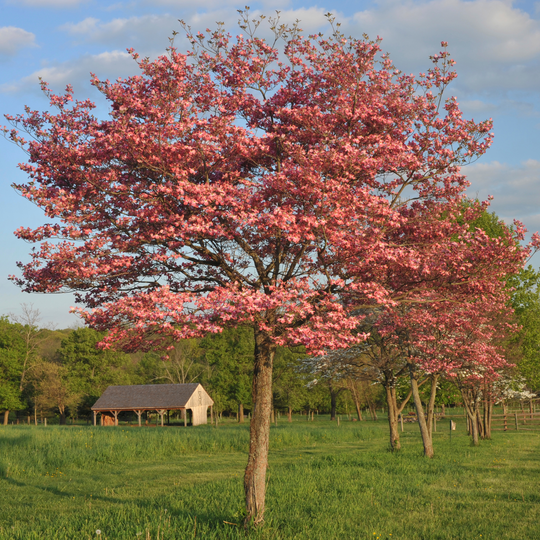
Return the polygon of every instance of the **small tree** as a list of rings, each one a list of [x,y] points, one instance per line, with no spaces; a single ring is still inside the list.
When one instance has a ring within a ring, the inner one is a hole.
[[[33,386],[34,400],[36,407],[46,410],[51,410],[58,409],[60,416],[60,425],[66,424],[66,412],[67,408],[76,409],[80,399],[80,394],[76,393],[70,383],[68,372],[66,368],[54,362],[39,362],[33,370],[31,379]]]
[[[25,408],[21,384],[24,360],[26,356],[26,352],[25,343],[22,336],[21,325],[10,322],[8,318],[4,316],[0,318],[0,410],[4,410],[4,416],[3,423],[7,426],[10,410],[19,410]]]
[[[194,48],[182,55],[172,45],[166,57],[138,60],[142,75],[115,82],[92,80],[112,107],[105,121],[95,118],[90,101],[74,101],[70,86],[62,97],[46,90],[57,114],[27,110],[27,114],[8,118],[16,127],[31,134],[29,143],[14,129],[4,133],[29,153],[29,163],[21,166],[31,180],[15,188],[59,222],[16,232],[20,238],[43,243],[15,281],[30,292],[76,291],[77,301],[94,311],[82,313],[86,322],[99,329],[112,329],[103,343],[131,349],[155,346],[240,325],[252,328],[255,343],[249,457],[244,480],[247,510],[246,524],[263,522],[272,392],[272,367],[277,346],[303,345],[311,355],[357,343],[366,337],[353,331],[363,317],[358,306],[404,302],[410,293],[390,286],[389,276],[398,270],[416,284],[462,278],[457,270],[449,276],[436,265],[419,264],[449,241],[457,224],[442,217],[451,214],[467,184],[458,167],[481,154],[489,147],[491,122],[463,121],[456,99],[441,101],[443,90],[455,76],[446,50],[433,57],[434,68],[416,78],[398,71],[376,42],[345,37],[336,27],[327,40],[322,36],[303,37],[297,24],[290,27],[271,21],[274,38],[269,42],[256,36],[258,22],[243,13],[241,24],[247,36],[232,40],[221,27],[206,34],[186,32]]]

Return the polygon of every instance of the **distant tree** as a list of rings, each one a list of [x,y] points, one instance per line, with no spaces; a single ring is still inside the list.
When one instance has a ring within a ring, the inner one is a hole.
[[[204,353],[204,357],[207,367],[205,377],[208,388],[215,402],[215,407],[218,412],[226,410],[237,411],[239,421],[243,421],[244,407],[252,408],[251,392],[253,371],[253,356],[254,344],[252,331],[246,327],[237,327],[239,328],[225,329],[221,334],[212,334],[200,340],[199,346]]]
[[[66,424],[66,411],[69,407],[75,410],[81,398],[81,394],[76,391],[71,383],[67,368],[55,362],[42,361],[37,363],[32,371],[30,380],[32,384],[34,400],[36,407],[42,410],[51,410],[58,409],[60,416],[60,425]]]
[[[281,408],[287,408],[288,422],[292,422],[292,413],[306,403],[307,391],[307,381],[305,375],[301,373],[301,359],[305,354],[304,348],[299,348],[293,349],[289,348],[279,347],[276,351],[273,382],[274,398],[274,406]]]
[[[529,266],[516,275],[510,277],[507,282],[512,289],[511,300],[520,328],[507,342],[507,350],[516,357],[517,370],[524,378],[529,388],[534,392],[540,392],[540,273]]]
[[[22,340],[24,344],[24,353],[21,359],[21,370],[19,386],[19,390],[22,392],[24,388],[28,372],[32,369],[33,365],[38,360],[39,347],[43,338],[43,331],[39,326],[41,319],[41,314],[39,310],[34,308],[32,304],[26,304],[24,302],[21,306],[21,314],[11,314],[10,317],[17,325]]]
[[[3,424],[7,425],[10,410],[19,410],[26,407],[21,389],[22,366],[24,361],[26,351],[25,347],[25,343],[22,337],[20,325],[10,322],[8,316],[2,316],[0,319],[0,410],[4,411]]]
[[[58,360],[65,370],[61,375],[69,377],[71,387],[76,394],[92,401],[99,397],[109,385],[130,384],[130,373],[131,361],[130,356],[122,352],[111,350],[104,350],[98,347],[98,343],[104,338],[104,334],[89,328],[78,328],[70,333],[61,343],[58,353]]]
[[[204,356],[204,352],[199,345],[199,340],[195,338],[179,341],[173,345],[173,349],[169,350],[168,356],[167,360],[162,360],[160,365],[162,374],[159,378],[173,384],[182,384],[191,383],[195,381],[199,382],[207,367],[201,363]]]

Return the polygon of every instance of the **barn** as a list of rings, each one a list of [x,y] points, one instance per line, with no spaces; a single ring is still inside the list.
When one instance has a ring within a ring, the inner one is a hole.
[[[109,386],[92,407],[95,426],[97,421],[97,415],[100,414],[100,425],[118,425],[118,414],[123,411],[131,411],[137,413],[139,425],[141,425],[141,416],[143,412],[157,412],[161,418],[161,423],[163,427],[163,417],[169,411],[181,410],[186,412],[184,416],[184,425],[187,425],[187,411],[191,412],[193,426],[207,424],[208,407],[212,407],[214,403],[201,384],[195,383],[187,384],[162,384],[118,386]]]

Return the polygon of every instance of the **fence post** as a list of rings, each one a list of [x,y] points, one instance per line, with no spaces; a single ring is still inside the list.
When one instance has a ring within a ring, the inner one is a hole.
[[[515,418],[515,422],[516,432],[519,429],[518,424],[518,413],[516,412],[514,414]]]

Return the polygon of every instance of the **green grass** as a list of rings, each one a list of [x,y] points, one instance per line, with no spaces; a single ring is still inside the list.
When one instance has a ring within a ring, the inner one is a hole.
[[[248,441],[248,427],[226,422],[217,429],[205,425],[195,428],[119,428],[0,426],[0,539],[190,539],[361,539],[444,540],[540,538],[538,520],[540,516],[540,435],[532,432],[497,433],[478,448],[471,447],[461,421],[450,442],[446,423],[439,423],[439,432],[435,434],[435,459],[424,459],[416,425],[406,425],[401,453],[393,454],[387,451],[387,426],[382,418],[378,423],[342,421],[341,427],[321,416],[312,424],[304,419],[289,424],[283,420],[278,427],[272,426],[271,453],[268,480],[266,526],[246,534],[240,526],[243,513],[242,481]]]

